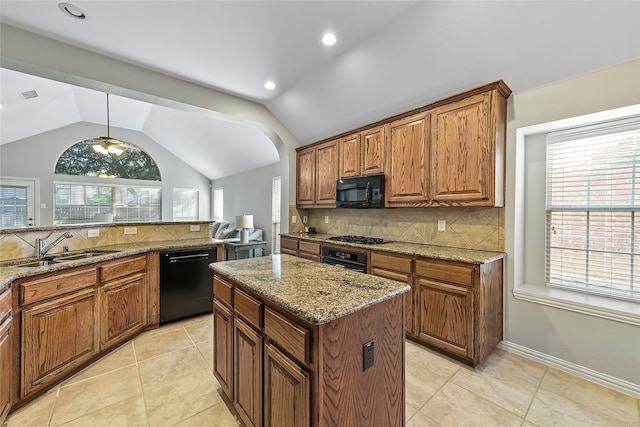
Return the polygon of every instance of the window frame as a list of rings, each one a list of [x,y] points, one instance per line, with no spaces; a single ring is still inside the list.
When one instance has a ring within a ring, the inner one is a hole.
[[[507,239],[513,239],[509,246],[513,247],[513,295],[515,299],[589,315],[631,325],[640,326],[640,303],[545,286],[544,280],[536,280],[530,272],[537,270],[527,266],[526,260],[533,258],[544,258],[544,233],[537,231],[537,235],[527,234],[527,225],[532,222],[527,219],[526,214],[534,192],[527,193],[527,180],[529,179],[527,167],[527,146],[540,143],[540,135],[544,144],[546,133],[597,122],[627,117],[640,114],[640,104],[564,119],[518,128],[516,130],[514,173],[513,232],[507,234]]]

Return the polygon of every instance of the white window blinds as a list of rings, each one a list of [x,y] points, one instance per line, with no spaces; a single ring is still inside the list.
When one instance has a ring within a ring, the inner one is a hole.
[[[640,116],[551,133],[547,137],[546,206],[546,281],[548,286],[556,286],[632,300],[640,300],[640,186],[638,180],[640,172]]]

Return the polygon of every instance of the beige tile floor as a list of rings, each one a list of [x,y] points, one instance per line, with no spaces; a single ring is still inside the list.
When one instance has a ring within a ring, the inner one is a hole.
[[[240,423],[222,394],[212,372],[212,316],[208,315],[169,325],[143,334],[14,413],[6,421],[5,427],[73,426],[108,427],[121,426],[236,426]],[[495,350],[485,363],[474,370],[411,342],[406,342],[406,418],[408,427],[427,426],[640,426],[640,400],[625,395],[502,350]]]

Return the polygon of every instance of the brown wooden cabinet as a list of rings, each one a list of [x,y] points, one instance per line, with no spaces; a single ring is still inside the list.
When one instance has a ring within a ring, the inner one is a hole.
[[[106,349],[119,344],[143,329],[145,324],[147,304],[146,299],[145,273],[138,273],[127,277],[108,282],[99,288],[100,314],[100,341],[101,349]]]
[[[425,112],[416,115],[391,122],[388,126],[387,161],[386,197],[387,207],[402,206],[422,205],[428,201],[427,188],[427,175],[429,160],[428,140],[429,118]]]
[[[340,139],[340,168],[339,175],[341,178],[365,175],[379,174],[384,172],[385,146],[385,126],[377,126],[363,131]]]
[[[504,158],[504,138],[496,139],[496,127],[504,128],[504,119],[497,111],[504,111],[507,100],[495,91],[491,91],[472,96],[431,110],[431,130],[430,139],[432,163],[430,177],[431,196],[432,200],[441,204],[451,203],[455,205],[482,206],[503,206],[503,181],[502,174]]]
[[[302,148],[297,150],[296,163],[297,167],[296,178],[296,205],[303,207],[335,207],[336,200],[335,185],[338,178],[338,146],[339,140],[334,140],[319,144]]]
[[[483,264],[471,264],[422,258],[417,258],[415,266],[414,284],[415,288],[415,305],[414,330],[416,339],[464,359],[475,366],[483,361],[502,339],[503,333],[502,283],[503,279],[503,260],[499,259]]]
[[[308,373],[297,365],[271,344],[266,343],[264,347],[264,427],[306,427],[310,425],[310,377]]]
[[[281,236],[280,237],[280,247],[281,253],[296,256],[298,256],[298,249],[299,239]]]
[[[214,326],[214,367],[214,374],[226,395],[233,399],[233,316],[230,310],[217,300],[214,300],[213,312]]]
[[[36,304],[22,310],[22,370],[20,396],[22,397],[53,384],[61,377],[70,372],[92,358],[98,352],[98,344],[96,334],[96,305],[95,289],[90,287],[41,303]]]
[[[0,425],[4,422],[8,413],[11,408],[11,384],[13,371],[12,364],[12,358],[13,358],[11,334],[12,330],[12,301],[11,297],[12,293],[11,288],[6,288],[0,295]]]
[[[313,261],[320,262],[321,260],[321,243],[317,242],[312,242],[308,241],[300,240],[299,245],[298,256],[302,258],[308,259]]]
[[[411,286],[412,290],[404,294],[405,302],[405,331],[408,336],[414,336],[414,297],[412,273],[413,271],[413,261],[412,257],[400,255],[383,253],[372,251],[370,264],[371,268],[371,274],[382,277],[406,283]]]
[[[234,317],[234,364],[233,368],[234,374],[234,404],[245,425],[258,427],[262,426],[262,336],[246,324],[240,318]]]

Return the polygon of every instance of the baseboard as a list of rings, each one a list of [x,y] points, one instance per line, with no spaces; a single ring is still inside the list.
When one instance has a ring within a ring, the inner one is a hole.
[[[498,348],[520,355],[524,357],[568,373],[629,395],[636,398],[640,398],[640,385],[636,384],[605,374],[552,356],[508,341],[503,341],[498,344]]]

